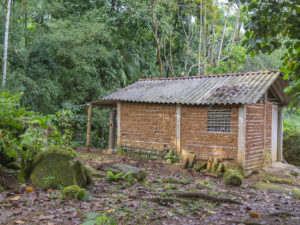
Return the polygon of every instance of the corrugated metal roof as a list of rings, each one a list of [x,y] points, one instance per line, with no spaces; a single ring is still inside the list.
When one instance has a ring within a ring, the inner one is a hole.
[[[254,72],[230,74],[208,75],[189,77],[158,78],[152,79],[142,79],[128,86],[101,99],[101,103],[111,103],[117,101],[119,101],[153,103],[174,103],[194,105],[228,104],[247,104],[256,103],[275,81],[281,73],[277,71],[260,71],[258,72]]]

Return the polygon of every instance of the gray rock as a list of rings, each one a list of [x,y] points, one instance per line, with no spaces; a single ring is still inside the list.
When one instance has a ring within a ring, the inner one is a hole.
[[[139,168],[129,165],[125,164],[121,164],[115,163],[117,164],[110,164],[105,166],[105,171],[110,171],[114,173],[115,174],[121,173],[122,171],[123,175],[124,175],[129,172],[131,172],[131,176],[139,181],[144,181],[146,177],[147,174],[145,169],[143,168]]]

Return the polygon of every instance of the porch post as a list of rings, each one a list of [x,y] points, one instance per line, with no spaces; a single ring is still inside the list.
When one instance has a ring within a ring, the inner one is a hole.
[[[86,146],[88,148],[88,152],[91,145],[91,129],[92,113],[92,105],[90,104],[88,108],[88,112],[87,125],[87,131]]]
[[[117,104],[117,147],[120,148],[121,146],[121,126],[120,128],[121,124],[121,105],[119,101]]]
[[[283,158],[283,108],[284,107],[280,106],[278,108],[278,124],[277,145],[277,161],[282,162]]]
[[[115,147],[115,131],[116,123],[115,121],[116,111],[115,109],[111,109],[110,112],[110,121],[109,138],[109,150],[113,151]]]
[[[180,141],[181,137],[181,130],[180,132],[181,124],[181,108],[180,104],[177,104],[176,107],[176,152],[179,157],[181,154],[181,145]]]
[[[238,127],[238,157],[237,155],[238,164],[242,166],[245,170],[245,151],[246,129],[246,105],[243,105],[239,107]]]

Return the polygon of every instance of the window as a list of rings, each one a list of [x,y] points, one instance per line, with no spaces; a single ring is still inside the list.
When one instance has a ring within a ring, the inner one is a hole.
[[[230,132],[231,114],[231,109],[208,109],[207,127],[207,131],[210,132],[221,132],[228,133]]]

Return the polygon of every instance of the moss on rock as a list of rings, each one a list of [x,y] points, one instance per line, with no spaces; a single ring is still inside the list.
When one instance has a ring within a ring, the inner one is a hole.
[[[72,185],[67,187],[66,187],[62,190],[62,194],[63,198],[70,199],[78,199],[87,200],[88,196],[88,192],[83,188],[81,188],[77,185]]]
[[[32,169],[30,175],[30,179],[33,185],[38,186],[44,188],[56,188],[60,186],[64,186],[77,185],[81,187],[88,185],[92,183],[92,177],[90,171],[88,171],[76,157],[73,152],[62,150],[54,149],[50,149],[46,151],[39,153],[33,163]]]
[[[279,185],[271,183],[269,183],[259,182],[254,185],[254,186],[256,189],[268,191],[275,192],[279,192],[288,194],[291,190],[291,189],[283,187]]]
[[[243,177],[242,173],[238,170],[234,169],[226,169],[226,171],[223,177],[225,184],[235,186],[240,186],[243,182]]]

